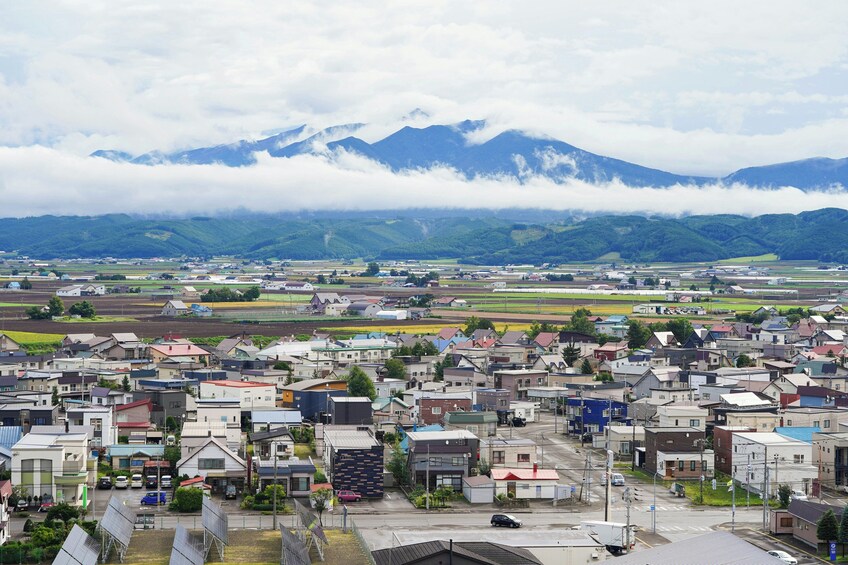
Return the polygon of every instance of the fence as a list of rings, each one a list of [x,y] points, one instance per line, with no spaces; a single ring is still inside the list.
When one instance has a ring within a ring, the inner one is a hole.
[[[369,546],[356,525],[354,520],[350,517],[348,521],[349,521],[351,530],[363,549],[368,561],[369,565],[377,565],[370,550]]]

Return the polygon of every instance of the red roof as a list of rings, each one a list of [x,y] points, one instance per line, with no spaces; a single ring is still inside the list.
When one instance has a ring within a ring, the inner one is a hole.
[[[733,331],[733,327],[729,325],[715,325],[710,328],[711,333],[712,332],[727,333]]]
[[[153,350],[163,355],[170,356],[193,356],[197,355],[201,356],[210,355],[207,351],[193,344],[154,344],[149,346],[149,349]]]
[[[511,480],[559,480],[559,474],[554,470],[526,468],[528,469],[491,469],[491,478],[496,481]]]
[[[558,333],[550,332],[541,332],[536,336],[535,342],[542,347],[549,347],[554,341],[558,337]]]
[[[144,399],[120,405],[116,405],[116,411],[120,411],[129,409],[137,407],[144,405],[148,405],[148,406],[152,412],[152,401],[149,399]]]
[[[460,330],[459,328],[444,328],[438,332],[438,339],[448,340],[454,337]]]
[[[179,484],[180,487],[194,486],[197,485],[205,489],[211,489],[210,485],[203,483],[203,477],[195,477],[195,478],[184,481]]]
[[[844,347],[842,344],[827,344],[825,345],[816,346],[812,348],[812,352],[820,356],[827,356],[830,351],[835,355],[839,355]]]
[[[326,489],[333,490],[333,485],[330,483],[315,483],[310,486],[310,488],[311,492],[315,492],[318,490],[322,489]]]
[[[12,495],[12,486],[10,480],[4,480],[0,482],[0,497],[8,497]]]

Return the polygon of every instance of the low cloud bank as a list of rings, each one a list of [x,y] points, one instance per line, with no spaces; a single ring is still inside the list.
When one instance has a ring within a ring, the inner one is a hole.
[[[410,208],[502,209],[517,208],[613,213],[681,215],[732,213],[752,216],[770,213],[792,213],[829,207],[848,208],[848,191],[806,192],[788,187],[768,191],[740,185],[677,186],[669,188],[632,188],[616,182],[595,185],[575,180],[560,185],[542,177],[523,177],[521,183],[509,178],[480,178],[469,180],[451,169],[442,168],[396,173],[369,159],[342,151],[320,155],[302,155],[284,160],[259,153],[257,165],[237,169],[220,165],[167,165],[145,166],[77,156],[49,148],[37,147],[0,148],[0,218],[45,215],[93,215],[111,213],[167,214],[171,215],[214,214],[239,209],[266,213],[305,210],[392,210]]]

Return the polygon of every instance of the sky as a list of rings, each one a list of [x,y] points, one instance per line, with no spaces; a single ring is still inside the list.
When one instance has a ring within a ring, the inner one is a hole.
[[[169,151],[256,138],[304,124],[314,129],[355,122],[369,124],[358,135],[371,143],[406,125],[448,124],[467,119],[486,119],[488,127],[468,141],[475,144],[508,128],[554,137],[592,152],[682,174],[723,176],[739,168],[821,156],[848,157],[848,33],[848,2],[818,1],[814,9],[796,1],[690,3],[677,1],[529,2],[367,1],[234,3],[214,0],[169,2],[117,1],[33,1],[0,3],[0,216],[148,211],[177,195],[186,213],[221,211],[236,206],[260,210],[348,208],[368,209],[431,205],[456,206],[577,208],[588,211],[685,213],[711,211],[753,214],[846,205],[842,194],[806,194],[787,188],[768,199],[744,186],[634,190],[618,185],[552,185],[539,178],[521,185],[507,180],[467,180],[442,168],[397,175],[353,155],[304,156],[286,160],[260,158],[256,165],[232,171],[220,166],[144,166],[111,163],[87,157],[97,149],[116,149],[136,155],[153,150]],[[410,122],[407,116],[417,107],[427,114]]]

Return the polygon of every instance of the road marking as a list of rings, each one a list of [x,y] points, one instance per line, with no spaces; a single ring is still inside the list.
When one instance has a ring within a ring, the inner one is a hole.
[[[653,548],[653,545],[650,544],[641,539],[637,536],[636,535],[635,539],[642,544],[649,548]]]
[[[790,547],[794,550],[799,551],[818,561],[826,563],[830,563],[830,561],[824,559],[803,549],[803,548],[788,544],[766,532],[762,532],[748,528],[746,529],[753,534],[757,534],[764,537],[767,537],[777,542]]]

